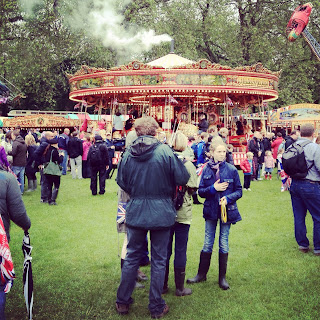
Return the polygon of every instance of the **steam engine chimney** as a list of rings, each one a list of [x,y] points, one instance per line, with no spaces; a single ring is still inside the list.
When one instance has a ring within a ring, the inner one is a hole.
[[[174,39],[172,39],[171,42],[171,46],[170,53],[174,53]]]

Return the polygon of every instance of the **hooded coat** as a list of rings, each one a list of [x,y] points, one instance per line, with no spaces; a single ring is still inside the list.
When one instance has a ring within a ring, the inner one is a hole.
[[[27,163],[27,146],[24,139],[23,139],[21,135],[17,136],[15,140],[13,141],[12,146],[13,166],[21,167],[25,167]]]
[[[10,221],[12,221],[20,227],[25,230],[29,230],[31,223],[26,211],[21,195],[21,191],[16,179],[12,174],[0,169],[0,214],[2,218],[7,236],[9,242],[10,240],[10,236],[9,232],[10,228]]]
[[[189,179],[189,173],[180,159],[176,156],[168,145],[162,144],[152,136],[140,136],[134,142],[125,152],[118,166],[117,182],[120,187],[131,196],[126,208],[126,224],[128,227],[151,230],[168,228],[174,225],[176,216],[176,211],[173,204],[173,196],[177,185],[186,185]]]

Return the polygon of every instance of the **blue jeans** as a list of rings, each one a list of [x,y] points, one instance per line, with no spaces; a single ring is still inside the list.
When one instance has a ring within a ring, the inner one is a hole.
[[[202,251],[207,253],[211,253],[212,251],[215,238],[215,234],[218,221],[219,220],[206,220],[205,223],[205,236],[204,245]],[[219,252],[222,253],[228,253],[229,251],[229,245],[228,240],[231,224],[222,224],[220,219],[220,224],[219,245]]]
[[[6,297],[6,293],[4,291],[5,286],[1,285],[0,286],[0,318],[1,320],[5,320],[5,311]]]
[[[307,210],[309,211],[312,217],[313,221],[313,236],[314,250],[320,251],[320,183],[314,183],[309,181],[303,180],[297,180],[293,179],[290,189],[291,199],[294,217],[295,238],[299,246],[307,248],[309,245],[309,241],[307,237],[307,233],[305,221]]]
[[[12,170],[17,177],[18,182],[20,183],[20,188],[22,194],[24,191],[24,181],[25,167],[19,166],[12,166]]]
[[[161,296],[164,283],[165,272],[166,268],[167,250],[168,241],[170,233],[170,229],[166,229],[164,230],[150,230],[151,254],[151,276],[149,296],[149,309],[151,314],[158,314],[162,313],[165,305],[165,302]],[[127,226],[127,236],[128,238],[127,253],[122,269],[120,285],[119,285],[117,293],[117,298],[116,302],[122,304],[130,305],[133,301],[131,295],[135,286],[137,271],[139,267],[141,258],[143,254],[143,248],[148,230],[140,229],[134,229]]]
[[[170,236],[168,244],[167,260],[167,264],[169,264],[170,258],[172,254],[173,237],[175,236],[175,244],[174,267],[177,268],[185,268],[187,259],[187,247],[190,225],[176,222],[174,226],[171,228],[170,232]]]
[[[61,165],[62,167],[62,175],[66,175],[67,171],[68,155],[67,150],[61,149],[58,150],[63,152],[63,161]]]

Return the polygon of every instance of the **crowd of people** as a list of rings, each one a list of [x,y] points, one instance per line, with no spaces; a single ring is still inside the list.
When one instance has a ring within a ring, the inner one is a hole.
[[[130,306],[133,302],[132,295],[133,290],[140,287],[137,281],[148,279],[138,268],[142,265],[142,259],[146,257],[151,265],[151,273],[149,299],[149,309],[152,318],[161,318],[170,311],[163,297],[169,290],[168,284],[170,259],[174,253],[174,270],[175,292],[176,297],[191,295],[193,290],[185,287],[185,274],[187,259],[187,246],[192,217],[192,204],[201,204],[197,195],[204,199],[203,208],[203,217],[205,221],[205,239],[200,253],[199,266],[195,277],[187,279],[186,283],[195,284],[206,280],[210,265],[217,227],[219,223],[219,272],[218,283],[221,289],[228,290],[230,286],[226,278],[229,252],[229,237],[231,226],[242,220],[236,201],[242,197],[243,190],[251,192],[251,181],[261,181],[263,176],[267,180],[271,180],[274,167],[282,179],[282,156],[295,144],[302,144],[308,169],[304,179],[289,177],[290,183],[286,187],[290,192],[294,217],[296,242],[301,253],[310,251],[305,222],[307,209],[312,216],[314,224],[314,254],[320,256],[320,186],[320,146],[316,143],[314,126],[308,124],[302,125],[300,131],[294,130],[287,136],[283,138],[281,133],[272,134],[258,131],[253,132],[253,138],[248,141],[246,159],[239,164],[244,176],[241,186],[239,172],[233,162],[233,147],[227,143],[228,129],[207,128],[204,122],[199,134],[187,138],[180,130],[167,135],[161,131],[155,119],[146,116],[136,120],[127,136],[125,148],[118,166],[116,182],[119,186],[118,201],[125,213],[125,218],[118,221],[118,229],[126,233],[121,258],[121,280],[117,291],[116,310],[121,315],[128,314]],[[37,189],[36,171],[40,171],[41,179],[41,202],[56,205],[61,175],[66,175],[69,162],[73,179],[91,178],[90,188],[92,195],[105,194],[105,182],[111,170],[114,150],[111,134],[102,129],[90,134],[76,130],[72,132],[66,128],[60,136],[54,131],[36,132],[30,131],[23,137],[20,128],[5,133],[0,149],[0,172],[19,192],[18,218],[10,216],[13,221],[27,231],[30,226],[30,220],[26,215],[21,196],[24,192],[24,174],[28,180],[28,193]],[[58,173],[47,172],[49,163],[54,163]],[[0,201],[6,198],[5,189],[0,189]],[[2,217],[7,225],[4,209],[0,207]],[[148,232],[150,241],[150,262],[148,256]]]

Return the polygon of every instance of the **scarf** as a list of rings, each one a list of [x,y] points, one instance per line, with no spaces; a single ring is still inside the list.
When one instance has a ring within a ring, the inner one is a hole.
[[[216,179],[216,181],[220,179],[220,164],[223,162],[219,162],[215,163],[213,158],[211,158],[208,163],[209,166],[212,170],[216,171],[215,177]]]

